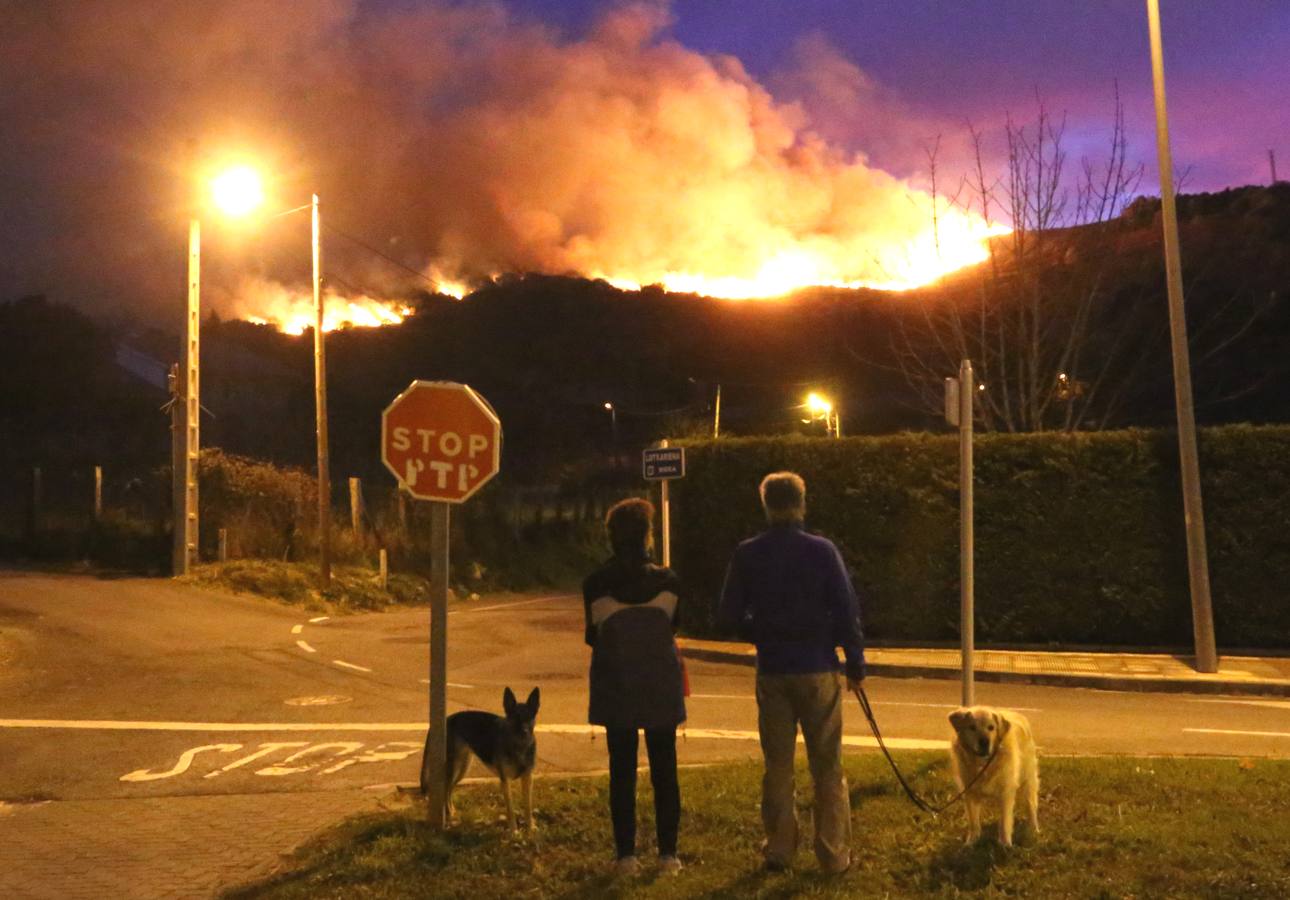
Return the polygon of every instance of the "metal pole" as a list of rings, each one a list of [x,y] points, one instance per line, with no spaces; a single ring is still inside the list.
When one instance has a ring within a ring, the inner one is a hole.
[[[422,762],[429,772],[428,821],[432,829],[441,830],[446,827],[445,810],[446,730],[446,624],[449,571],[449,503],[432,501],[430,531],[431,555],[430,599],[431,607],[429,658],[429,725],[426,749],[427,759]]]
[[[180,364],[173,364],[167,377],[171,396],[170,406],[172,439],[172,574],[177,577],[187,573],[187,555],[185,544],[184,512],[186,492],[183,475],[186,456],[185,404],[183,398],[184,389],[180,376]]]
[[[324,590],[330,586],[331,574],[331,521],[326,376],[324,333],[324,304],[321,286],[321,250],[319,200],[317,193],[311,197],[313,294],[316,315],[314,337],[318,487],[318,508],[320,555],[320,581]]]
[[[717,384],[714,413],[714,418],[713,439],[719,438],[720,432],[721,393],[721,385]]]
[[[669,480],[664,478],[661,482],[661,562],[664,567],[670,567],[671,563],[670,514]],[[661,442],[661,447],[665,448],[669,447],[669,440],[664,438]]]
[[[186,334],[176,402],[182,403],[182,430],[175,447],[174,460],[175,497],[173,566],[175,575],[187,575],[197,555],[199,514],[198,470],[200,443],[200,224],[194,217],[189,224],[188,283],[186,314]]]
[[[1201,673],[1217,672],[1217,658],[1208,567],[1193,401],[1172,165],[1168,129],[1161,34],[1158,0],[1147,0],[1155,102],[1163,231],[1178,430],[1196,667]]]
[[[973,404],[976,391],[971,361],[966,359],[961,362],[959,377],[960,488],[960,542],[961,546],[960,577],[961,586],[962,706],[974,706],[974,533]]]

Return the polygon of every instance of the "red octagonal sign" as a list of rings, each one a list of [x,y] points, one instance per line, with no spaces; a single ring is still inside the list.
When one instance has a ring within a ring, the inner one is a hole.
[[[449,382],[434,382],[417,380],[395,398],[382,414],[382,461],[413,497],[426,500],[461,503],[474,494],[499,471],[500,464],[501,424],[495,412],[485,399],[466,385]]]

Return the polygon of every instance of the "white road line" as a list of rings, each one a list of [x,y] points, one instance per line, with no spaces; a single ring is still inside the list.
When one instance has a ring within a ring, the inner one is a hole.
[[[309,619],[309,623],[316,624],[324,622],[329,620],[330,616],[323,615],[323,616],[314,617]]]
[[[296,645],[301,649],[309,653],[317,653],[316,649],[303,640],[297,640]]]
[[[370,674],[373,670],[369,668],[339,660],[332,660],[333,664],[349,669]]]
[[[911,707],[945,709],[951,710],[959,708],[958,704],[944,703],[930,703],[903,701],[882,701],[874,703],[874,709],[880,709],[886,707]],[[739,700],[756,701],[755,695],[711,694],[696,694],[690,695],[690,699]],[[1007,707],[1012,710],[1026,712],[1042,712],[1040,708],[1012,707]]]
[[[528,605],[535,603],[576,598],[578,594],[566,594],[549,596],[482,607],[464,608],[457,608],[449,611],[449,616],[461,613],[479,612],[490,611]]]
[[[1290,732],[1278,732],[1243,730],[1214,729],[1200,728],[1185,728],[1181,731],[1188,733],[1209,734],[1243,736],[1274,737],[1290,738]]]
[[[293,634],[300,634],[303,629],[303,624],[297,624],[292,627],[291,632]]]
[[[220,722],[140,721],[93,720],[0,719],[0,728],[130,731],[227,732],[260,732],[361,731],[384,732],[425,731],[428,726],[425,722],[415,723],[242,723]]]
[[[687,728],[684,733],[687,738],[727,740],[760,741],[759,731],[727,729],[703,729]],[[887,746],[894,749],[929,750],[943,750],[949,747],[948,740],[929,740],[925,739],[889,737],[884,739]],[[534,726],[537,733],[588,735],[604,734],[603,726],[586,725],[539,725]],[[871,737],[856,735],[843,735],[842,741],[844,746],[874,748],[878,747],[877,741]],[[799,735],[798,742],[802,743],[804,739]]]
[[[424,722],[316,723],[259,723],[28,719],[0,719],[0,728],[129,731],[221,732],[236,733],[265,732],[425,732],[429,725]],[[759,739],[758,731],[723,729],[686,729],[686,736],[699,739],[754,741]],[[584,724],[538,724],[534,731],[549,734],[593,735],[604,733],[603,727]],[[948,741],[893,737],[885,739],[888,746],[895,749],[938,750],[948,748]],[[853,747],[875,748],[877,744],[871,736],[843,735],[843,745]]]
[[[1290,709],[1290,700],[1250,699],[1224,699],[1202,698],[1186,698],[1188,702],[1218,704],[1233,704],[1283,709]]]

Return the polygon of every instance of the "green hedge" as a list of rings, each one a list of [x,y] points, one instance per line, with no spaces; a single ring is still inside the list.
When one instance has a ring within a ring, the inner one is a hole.
[[[977,636],[981,642],[1090,644],[1188,647],[1192,638],[1176,442],[1172,433],[1131,430],[1101,433],[978,436],[976,447]],[[958,458],[954,435],[907,435],[836,440],[800,438],[734,439],[687,444],[687,477],[674,485],[674,563],[694,592],[687,627],[696,634],[714,634],[713,614],[727,561],[735,544],[763,527],[756,487],[763,474],[784,468],[799,472],[808,484],[808,526],[835,540],[867,599],[864,624],[871,638],[919,641],[958,639]],[[1200,449],[1216,628],[1224,647],[1290,647],[1290,428],[1235,426],[1202,431]]]

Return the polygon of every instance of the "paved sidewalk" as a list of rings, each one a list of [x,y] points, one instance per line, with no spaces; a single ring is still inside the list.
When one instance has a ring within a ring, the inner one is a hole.
[[[117,898],[208,898],[220,890],[271,875],[283,864],[285,856],[310,837],[350,815],[377,810],[381,798],[372,791],[346,790],[341,791],[65,801],[0,806],[0,897],[30,900],[59,900]]]
[[[1290,657],[1221,656],[1218,674],[1204,674],[1194,671],[1190,657],[1154,653],[1073,652],[978,650],[975,655],[976,679],[983,681],[1096,688],[1110,690],[1248,694],[1290,696]],[[868,671],[871,676],[957,679],[960,675],[961,658],[958,649],[877,648],[866,648]],[[735,642],[697,640],[683,638],[679,640],[684,655],[698,659],[754,665],[756,655],[751,645]]]

